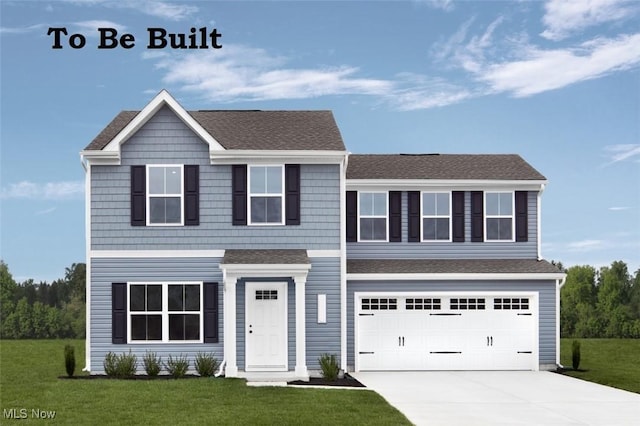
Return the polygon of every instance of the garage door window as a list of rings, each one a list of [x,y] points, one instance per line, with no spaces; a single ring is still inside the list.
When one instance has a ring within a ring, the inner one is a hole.
[[[494,298],[494,310],[529,310],[529,298]]]
[[[397,310],[397,298],[363,298],[361,304],[361,309],[369,311],[370,310]]]
[[[485,298],[451,298],[450,301],[450,310],[485,310]]]
[[[441,310],[441,298],[407,298],[405,304],[405,310]]]

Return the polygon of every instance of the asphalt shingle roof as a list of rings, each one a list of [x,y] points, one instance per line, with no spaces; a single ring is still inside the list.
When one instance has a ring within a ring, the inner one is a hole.
[[[221,111],[188,111],[191,116],[226,149],[237,150],[329,150],[342,151],[346,150],[341,135],[331,111]],[[85,149],[90,150],[101,150],[137,115],[139,111],[121,111]]]
[[[417,273],[536,273],[561,273],[558,268],[545,260],[527,259],[374,259],[353,259],[347,261],[347,272],[351,274],[394,274]]]
[[[227,249],[225,253],[222,264],[308,264],[310,263],[306,250],[302,249]]]
[[[408,154],[353,154],[349,156],[347,179],[406,179],[481,180],[543,180],[547,179],[518,155],[512,154]]]

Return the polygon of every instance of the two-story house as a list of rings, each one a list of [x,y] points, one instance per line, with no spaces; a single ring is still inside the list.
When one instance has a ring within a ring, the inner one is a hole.
[[[547,180],[517,155],[349,155],[330,111],[187,111],[164,90],[140,111],[123,111],[80,153],[86,172],[87,303],[86,370],[101,374],[106,353],[131,351],[141,357],[149,350],[163,357],[185,353],[192,362],[197,352],[213,352],[222,358],[225,376],[307,378],[319,370],[318,359],[323,352],[337,354],[345,370],[489,369],[535,369],[553,366],[558,362],[558,326],[559,288],[564,275],[540,257],[540,197]]]

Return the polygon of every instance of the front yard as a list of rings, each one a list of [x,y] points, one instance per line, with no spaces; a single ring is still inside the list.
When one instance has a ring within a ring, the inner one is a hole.
[[[34,421],[38,412],[55,412],[55,421],[64,424],[253,424],[395,424],[409,424],[406,418],[376,393],[366,390],[336,390],[281,388],[249,388],[239,379],[204,378],[181,380],[137,381],[103,379],[99,380],[64,380],[57,377],[65,375],[63,349],[66,343],[74,344],[76,353],[76,374],[85,374],[80,372],[84,364],[84,341],[44,340],[32,340],[22,341],[2,340],[0,344],[0,407],[3,411],[2,423],[23,415],[27,420]]]

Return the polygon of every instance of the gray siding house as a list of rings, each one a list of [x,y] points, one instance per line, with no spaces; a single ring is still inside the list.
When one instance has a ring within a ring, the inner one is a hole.
[[[86,371],[100,375],[106,353],[131,351],[140,357],[150,350],[162,356],[187,354],[192,364],[197,352],[214,352],[222,361],[226,377],[305,379],[319,372],[318,357],[323,353],[337,354],[344,370],[535,369],[552,367],[559,362],[558,295],[565,275],[540,257],[540,197],[548,181],[518,155],[350,155],[330,111],[187,111],[164,90],[140,111],[123,111],[80,153],[86,173],[87,293]]]

